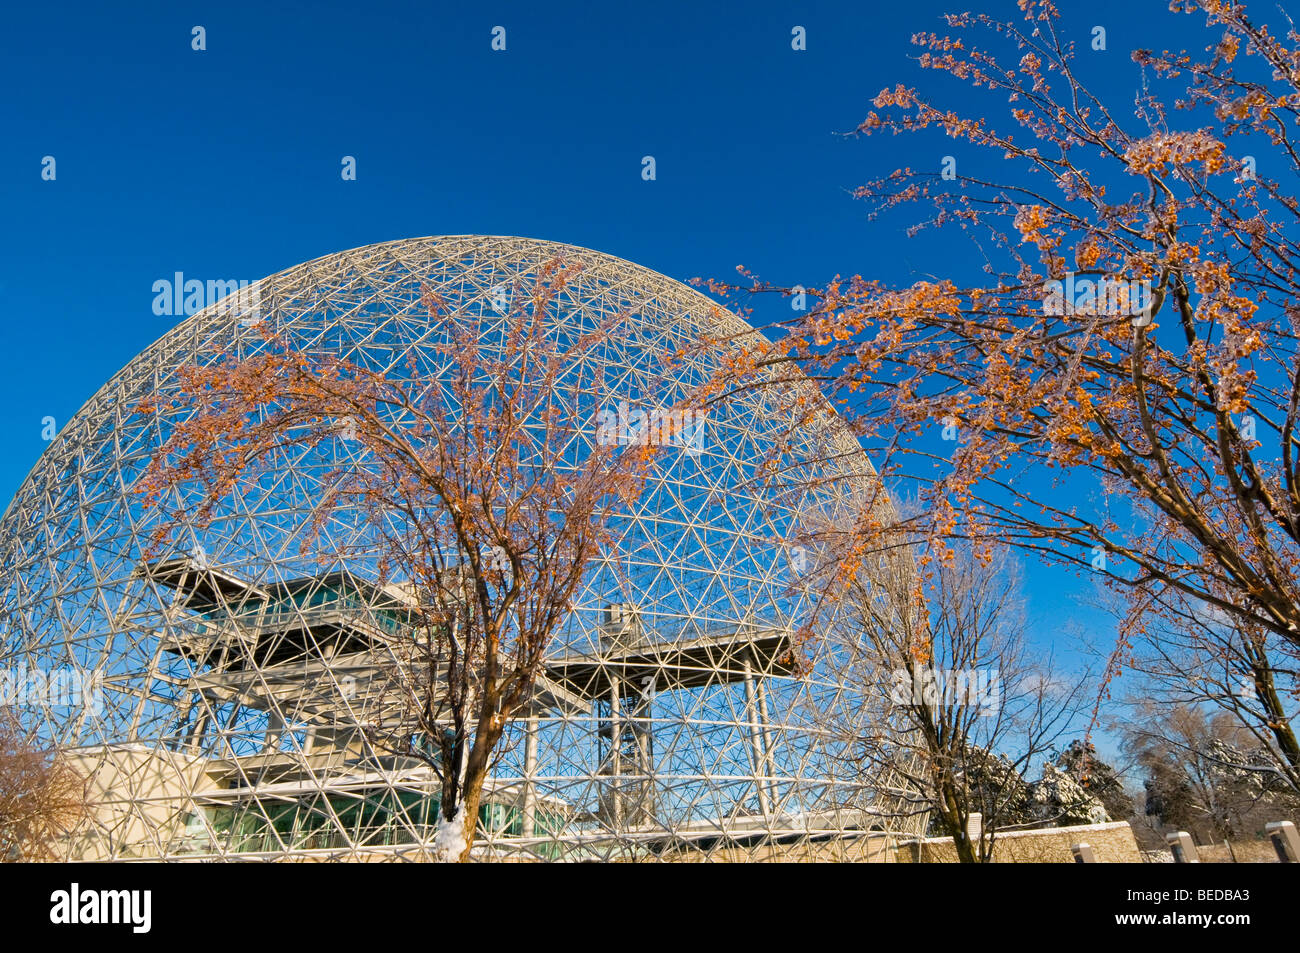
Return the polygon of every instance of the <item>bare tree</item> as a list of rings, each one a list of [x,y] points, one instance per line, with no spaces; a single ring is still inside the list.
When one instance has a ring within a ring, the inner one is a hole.
[[[1054,820],[1035,816],[1025,772],[1047,757],[1084,708],[1084,679],[1064,680],[1049,658],[1035,658],[1028,648],[1017,566],[1001,553],[986,561],[966,548],[932,564],[928,572],[920,575],[906,549],[885,553],[847,582],[843,599],[848,605],[840,651],[843,677],[863,692],[875,709],[872,732],[850,739],[845,747],[865,772],[892,776],[911,797],[910,811],[929,811],[932,827],[952,838],[959,860],[967,863],[988,861],[999,832],[1011,827]],[[976,840],[968,836],[971,814],[982,814],[982,835]]]
[[[1264,823],[1284,817],[1300,818],[1300,799],[1269,767],[1270,757],[1229,711],[1213,711],[1213,706],[1177,705],[1170,707],[1155,699],[1136,704],[1133,715],[1124,726],[1124,745],[1145,776],[1145,813],[1162,827],[1187,829],[1203,841],[1262,834]]]
[[[58,840],[67,835],[85,811],[86,799],[84,779],[50,752],[38,746],[9,713],[0,713],[0,862],[51,860],[56,857]]]
[[[1124,666],[1138,677],[1136,723],[1145,724],[1149,704],[1154,703],[1168,710],[1199,709],[1226,714],[1245,737],[1242,742],[1252,753],[1237,766],[1241,770],[1266,774],[1300,794],[1300,745],[1295,734],[1296,700],[1300,687],[1295,646],[1266,629],[1202,603],[1166,594],[1165,604],[1131,640],[1131,654]]]

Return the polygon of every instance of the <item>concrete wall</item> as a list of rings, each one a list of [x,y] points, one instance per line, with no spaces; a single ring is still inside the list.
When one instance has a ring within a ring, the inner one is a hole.
[[[206,761],[202,758],[135,745],[118,745],[69,750],[62,755],[65,762],[86,780],[90,810],[68,839],[66,859],[92,861],[158,856],[169,839],[180,834],[186,816],[196,808],[188,796],[197,789],[204,776]]]
[[[1082,842],[1087,843],[1093,848],[1098,862],[1115,863],[1140,863],[1142,859],[1132,830],[1128,822],[1120,822],[999,833],[994,840],[992,860],[998,863],[1074,863],[1071,845]],[[950,838],[928,838],[900,846],[896,852],[898,862],[923,863],[957,863],[956,851]]]
[[[1197,845],[1197,852],[1200,862],[1217,863],[1277,863],[1279,858],[1270,840],[1239,840],[1231,842],[1231,847],[1223,843],[1211,845]]]
[[[901,839],[877,834],[849,839],[831,839],[799,845],[770,845],[718,847],[708,850],[679,850],[663,857],[671,861],[706,863],[746,862],[957,863],[956,851],[950,838]],[[998,835],[994,841],[993,861],[1001,863],[1074,863],[1071,845],[1084,842],[1092,846],[1098,862],[1142,863],[1133,831],[1126,821],[1101,824],[1011,832]]]
[[[820,862],[881,863],[894,862],[898,839],[874,834],[850,839],[834,838],[797,845],[718,846],[707,850],[680,849],[664,855],[663,860],[682,863],[714,863],[769,862],[804,863]]]

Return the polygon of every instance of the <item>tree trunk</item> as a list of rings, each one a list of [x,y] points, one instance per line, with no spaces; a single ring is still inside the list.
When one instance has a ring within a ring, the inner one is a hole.
[[[1256,667],[1253,673],[1256,690],[1268,717],[1268,726],[1289,769],[1286,773],[1293,788],[1300,790],[1300,745],[1287,717],[1281,701],[1276,690],[1271,669],[1266,667]]]
[[[979,863],[979,857],[968,836],[956,786],[952,778],[944,774],[939,781],[938,811],[942,825],[953,842],[959,863]]]
[[[458,862],[468,862],[474,841],[482,795],[489,771],[492,753],[501,735],[501,730],[495,723],[496,719],[489,716],[481,721],[467,762],[459,811],[463,817],[464,847],[458,858]]]

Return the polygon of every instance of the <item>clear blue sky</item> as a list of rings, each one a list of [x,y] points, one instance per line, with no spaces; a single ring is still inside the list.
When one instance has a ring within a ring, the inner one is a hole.
[[[1015,18],[1011,0],[811,3],[651,4],[309,2],[225,3],[29,3],[8,5],[0,18],[0,320],[3,324],[0,433],[0,494],[7,500],[44,447],[40,420],[51,415],[61,427],[104,380],[165,331],[173,319],[152,314],[152,283],[178,272],[201,279],[256,279],[323,254],[382,240],[438,233],[519,234],[601,249],[680,279],[732,276],[739,263],[779,283],[817,285],[838,271],[909,283],[961,251],[903,238],[904,220],[872,224],[848,190],[896,165],[935,166],[951,148],[934,139],[843,139],[865,115],[880,87],[919,79],[908,37],[921,29],[941,31],[940,12],[974,7]],[[1182,46],[1197,20],[1167,14],[1165,1],[1064,3],[1082,49],[1096,24],[1107,28],[1108,51],[1086,55],[1085,76],[1122,102],[1131,102],[1137,79],[1129,48]],[[1058,577],[1035,571],[1030,577],[1034,623],[1044,643],[1077,613]],[[342,181],[340,159],[356,156],[357,181]],[[791,51],[793,26],[807,28],[807,51]],[[206,27],[207,51],[190,49],[194,25]],[[643,155],[656,157],[657,180],[641,180]],[[56,158],[57,180],[41,181],[41,159]],[[505,53],[489,48],[497,24],[507,30]]]

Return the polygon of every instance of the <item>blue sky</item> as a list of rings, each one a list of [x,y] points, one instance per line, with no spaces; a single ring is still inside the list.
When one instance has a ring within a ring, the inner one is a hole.
[[[676,278],[732,278],[739,263],[781,284],[816,285],[838,272],[907,283],[960,260],[960,245],[903,237],[904,219],[869,223],[851,188],[898,165],[933,166],[952,148],[935,139],[846,139],[882,86],[919,80],[908,38],[919,30],[942,30],[939,14],[972,3],[745,3],[711,10],[704,4],[312,3],[11,4],[0,17],[0,310],[5,346],[0,353],[0,492],[7,500],[42,451],[42,417],[63,425],[98,386],[176,320],[154,315],[152,283],[182,271],[188,278],[254,280],[320,255],[381,240],[440,233],[516,234],[574,243],[622,256]],[[1108,50],[1082,56],[1086,78],[1118,102],[1130,102],[1138,79],[1128,49],[1200,43],[1195,18],[1171,16],[1164,0],[1089,3],[1065,21],[1085,50],[1094,24],[1106,27]],[[1075,583],[1044,571],[1030,571],[1031,609],[1038,640],[1046,644],[1080,613],[1067,592]],[[1013,18],[1015,3],[984,0],[980,8]],[[49,154],[58,162],[55,182],[41,180],[41,160]],[[807,51],[791,51],[791,29],[806,27]],[[207,51],[190,49],[194,25],[206,27]],[[357,158],[356,182],[339,176],[344,155]],[[507,51],[491,50],[491,30],[506,27]],[[657,180],[640,178],[645,154],[656,157]]]

